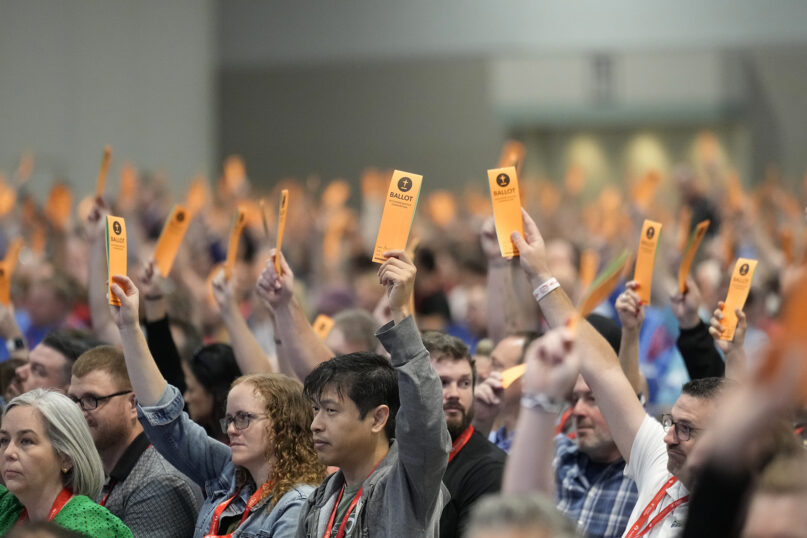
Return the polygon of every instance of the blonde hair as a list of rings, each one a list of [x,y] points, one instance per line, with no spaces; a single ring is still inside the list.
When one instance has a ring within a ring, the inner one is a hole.
[[[72,463],[72,467],[62,477],[63,485],[70,488],[77,495],[84,495],[94,499],[100,492],[104,481],[104,474],[102,462],[95,446],[87,423],[79,407],[64,394],[51,390],[35,389],[11,399],[3,414],[3,419],[14,407],[30,407],[35,409],[43,419],[45,434],[53,447],[58,457],[65,457]]]

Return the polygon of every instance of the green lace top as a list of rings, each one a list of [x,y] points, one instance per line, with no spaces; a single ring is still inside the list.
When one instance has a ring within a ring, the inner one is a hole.
[[[118,518],[86,496],[75,496],[66,504],[53,520],[58,526],[95,538],[132,538],[132,533]],[[0,485],[0,536],[4,535],[13,528],[24,508],[19,500],[4,487]]]

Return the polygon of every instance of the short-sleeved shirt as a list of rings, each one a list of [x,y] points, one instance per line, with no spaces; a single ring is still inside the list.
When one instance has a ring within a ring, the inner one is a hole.
[[[631,448],[630,458],[624,473],[635,480],[638,490],[638,499],[630,518],[627,530],[637,521],[648,504],[673,475],[667,469],[668,457],[664,440],[664,431],[660,423],[649,416],[645,416]],[[643,536],[647,538],[672,537],[678,536],[683,531],[689,504],[685,502],[673,510],[649,532]],[[648,522],[675,501],[690,494],[681,481],[676,481],[667,491],[655,510],[648,516]]]
[[[622,458],[614,462],[602,464],[592,462],[587,455],[580,452],[576,443],[565,435],[558,435],[555,439],[556,503],[559,510],[576,522],[580,530],[588,536],[619,538],[625,530],[638,496],[636,485],[632,479],[624,474],[626,463]]]

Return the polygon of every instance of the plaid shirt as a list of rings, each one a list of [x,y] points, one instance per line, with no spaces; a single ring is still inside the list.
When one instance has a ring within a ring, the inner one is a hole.
[[[623,474],[626,463],[623,459],[598,469],[594,468],[586,455],[579,452],[575,443],[563,434],[555,437],[556,501],[558,509],[578,524],[578,528],[588,537],[621,537],[626,527],[638,496],[637,489],[634,481]]]

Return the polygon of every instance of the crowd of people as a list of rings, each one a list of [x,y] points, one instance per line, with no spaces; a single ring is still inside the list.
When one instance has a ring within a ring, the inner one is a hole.
[[[66,214],[39,206],[21,179],[15,187],[16,201],[0,215],[0,251],[17,252],[0,260],[0,284],[11,285],[7,305],[0,299],[2,422],[0,429],[0,536],[173,537],[540,537],[807,536],[807,327],[802,310],[807,309],[807,252],[798,197],[773,170],[752,189],[745,189],[726,164],[709,158],[617,185],[587,185],[578,172],[558,183],[519,172],[523,231],[511,234],[519,256],[503,258],[484,181],[455,192],[428,186],[428,173],[408,245],[384,253],[385,263],[370,262],[390,173],[369,168],[353,190],[351,182],[286,179],[263,191],[249,181],[242,161],[232,156],[214,187],[198,179],[183,202],[192,218],[169,274],[162,274],[153,251],[176,198],[165,179],[126,169],[119,196],[88,196]],[[645,217],[663,224],[651,285],[624,274],[619,285],[595,310],[578,320],[578,306],[600,270],[625,249],[634,253]],[[724,300],[737,257],[759,260],[753,284],[731,340],[721,339],[728,327]],[[107,214],[126,219],[128,274],[108,275],[105,230]],[[684,287],[677,281],[682,252],[698,222],[711,221]],[[289,191],[283,250],[276,250],[275,207],[280,189]],[[225,267],[235,208],[247,216],[233,266]],[[325,329],[312,320],[327,315]]]

